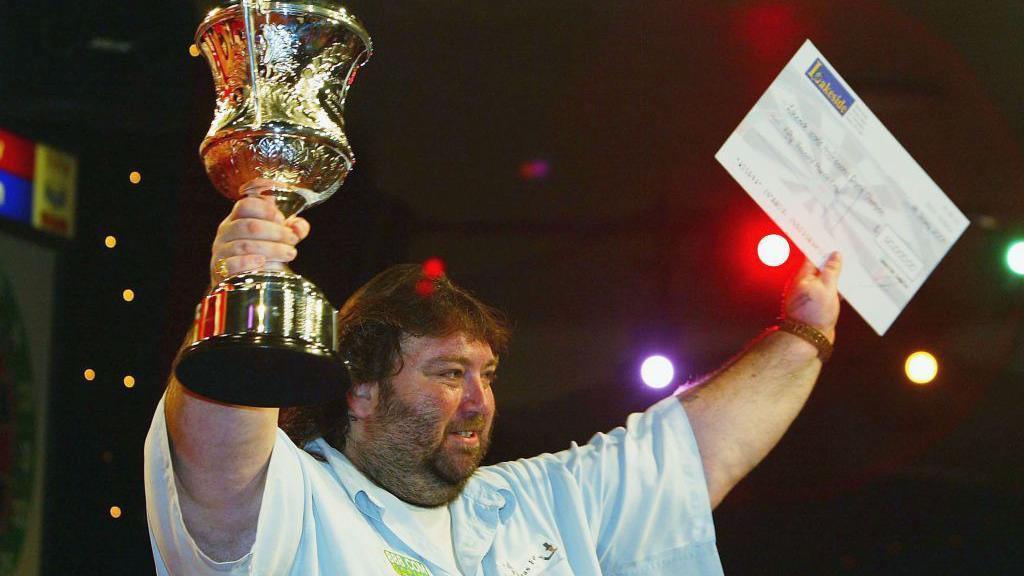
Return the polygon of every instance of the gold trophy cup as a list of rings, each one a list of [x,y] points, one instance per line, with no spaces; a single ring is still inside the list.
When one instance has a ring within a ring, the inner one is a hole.
[[[247,195],[271,195],[286,218],[329,198],[340,187],[355,161],[344,131],[343,110],[347,91],[373,49],[365,28],[337,2],[330,0],[276,1],[224,1],[208,13],[196,32],[196,43],[211,66],[216,93],[216,108],[210,129],[199,150],[212,184],[232,201]],[[189,389],[218,401],[251,406],[290,406],[316,403],[343,395],[348,383],[348,373],[336,350],[336,312],[321,291],[309,281],[280,265],[224,278],[198,304],[192,333],[175,366],[176,377]]]

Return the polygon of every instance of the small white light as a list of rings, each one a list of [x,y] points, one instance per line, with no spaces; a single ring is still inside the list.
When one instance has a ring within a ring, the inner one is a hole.
[[[762,263],[771,267],[777,267],[783,264],[788,260],[790,253],[790,247],[789,243],[783,236],[776,234],[770,234],[763,237],[759,242],[757,248],[758,256]]]
[[[647,357],[642,364],[640,372],[642,380],[648,387],[655,388],[663,388],[671,383],[674,377],[674,368],[672,362],[666,357],[659,355]]]

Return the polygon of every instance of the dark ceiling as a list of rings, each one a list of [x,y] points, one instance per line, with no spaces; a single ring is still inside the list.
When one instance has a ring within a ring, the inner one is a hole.
[[[518,334],[503,369],[498,401],[502,412],[494,460],[552,451],[622,422],[625,414],[651,403],[659,395],[639,386],[635,370],[641,356],[655,349],[673,355],[685,377],[713,370],[774,320],[783,283],[794,266],[767,272],[752,261],[757,238],[775,228],[713,159],[713,154],[805,38],[810,38],[973,223],[887,335],[881,339],[848,307],[841,318],[837,350],[807,408],[776,452],[728,499],[717,514],[722,553],[728,574],[755,574],[769,561],[783,573],[915,574],[947,553],[969,573],[1014,566],[977,560],[1008,551],[973,549],[972,530],[1015,533],[1005,510],[1020,513],[1022,488],[1022,287],[998,262],[1007,239],[1024,233],[1024,165],[1019,144],[1024,133],[1024,5],[1017,1],[973,2],[835,2],[389,1],[347,1],[373,35],[376,51],[351,91],[345,116],[359,166],[339,195],[308,214],[314,229],[296,265],[340,303],[359,283],[390,262],[441,256],[453,278],[510,313]],[[139,390],[125,425],[141,437],[175,349],[203,287],[209,240],[228,207],[207,182],[195,151],[211,119],[212,93],[206,64],[187,54],[201,12],[189,2],[10,2],[0,5],[0,127],[64,147],[82,158],[80,229],[71,266],[99,287],[113,271],[92,249],[112,226],[128,240],[117,274],[129,270],[157,296],[146,305],[145,361],[153,378]],[[918,347],[934,350],[942,361],[941,378],[931,387],[910,387],[901,372],[904,356]],[[138,166],[145,175],[142,187],[127,188],[122,176]],[[133,539],[133,566],[145,566],[145,539]],[[524,177],[523,164],[546,165],[544,177]],[[84,340],[66,358],[100,352]],[[908,507],[895,528],[882,511]],[[935,499],[947,502],[948,514],[930,517]],[[122,473],[139,483],[142,468],[125,467]],[[96,444],[114,431],[97,424]]]

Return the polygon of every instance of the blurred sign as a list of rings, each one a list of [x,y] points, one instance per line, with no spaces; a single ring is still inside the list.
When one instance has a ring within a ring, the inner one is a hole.
[[[0,171],[0,216],[27,224],[31,224],[32,210],[32,187],[31,182],[8,173]]]
[[[0,217],[31,225],[40,230],[69,238],[73,236],[77,186],[77,160],[74,156],[43,144],[39,144],[0,129]]]
[[[34,191],[32,207],[32,225],[38,229],[67,237],[73,237],[77,171],[77,161],[75,157],[50,147],[40,144],[36,149]]]
[[[28,140],[0,129],[0,173],[4,172],[26,180],[32,180],[34,171],[35,144]]]

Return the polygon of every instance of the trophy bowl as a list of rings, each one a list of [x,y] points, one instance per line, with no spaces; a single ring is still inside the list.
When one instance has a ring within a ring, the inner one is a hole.
[[[199,151],[211,181],[220,193],[233,201],[247,195],[271,195],[286,218],[327,199],[339,189],[355,161],[344,130],[344,102],[357,71],[372,53],[372,43],[363,25],[334,0],[274,1],[223,1],[207,14],[196,33],[195,42],[211,67],[216,95],[214,118]],[[193,329],[174,370],[179,381],[193,391],[219,401],[250,406],[289,406],[315,403],[342,396],[348,383],[347,371],[336,352],[335,310],[315,285],[284,267],[268,265],[265,269],[238,274],[216,284],[197,306]]]

